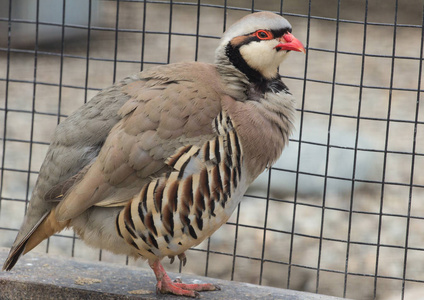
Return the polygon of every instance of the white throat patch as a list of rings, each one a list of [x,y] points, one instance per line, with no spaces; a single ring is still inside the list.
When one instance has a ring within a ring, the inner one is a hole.
[[[281,50],[277,52],[274,48],[279,43],[275,40],[270,40],[268,41],[252,42],[241,47],[240,48],[240,53],[248,65],[262,74],[266,79],[270,79],[276,76],[278,72],[278,68],[283,61],[287,55],[287,51]]]

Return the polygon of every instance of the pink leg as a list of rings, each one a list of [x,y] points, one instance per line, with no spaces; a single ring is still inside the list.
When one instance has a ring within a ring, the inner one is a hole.
[[[207,291],[220,290],[220,288],[213,284],[184,284],[180,282],[173,282],[167,274],[165,270],[159,260],[152,261],[154,262],[149,261],[150,266],[154,272],[157,279],[157,293],[166,293],[185,296],[192,297],[198,297],[199,295],[196,291]]]

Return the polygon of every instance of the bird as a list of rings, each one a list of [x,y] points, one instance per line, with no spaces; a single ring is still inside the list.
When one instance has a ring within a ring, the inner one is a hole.
[[[85,243],[92,247],[147,260],[157,279],[156,292],[195,297],[202,291],[219,290],[215,284],[183,284],[181,280],[171,281],[160,261],[168,256],[173,262],[175,255],[185,264],[186,260],[185,251],[199,244],[224,224],[241,201],[248,187],[258,175],[271,166],[280,156],[294,127],[295,99],[280,77],[280,65],[291,51],[306,52],[304,46],[292,33],[292,26],[283,16],[264,11],[246,15],[225,31],[215,52],[215,62],[210,64],[201,62],[182,62],[153,67],[128,77],[101,91],[57,126],[31,196],[25,218],[2,269],[11,270],[21,256],[52,235],[66,228],[72,228]]]

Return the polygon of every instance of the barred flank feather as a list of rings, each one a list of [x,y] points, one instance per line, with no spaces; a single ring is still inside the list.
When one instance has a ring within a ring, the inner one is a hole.
[[[137,249],[140,256],[153,259],[157,257],[172,256],[182,253],[188,248],[198,244],[218,228],[231,215],[224,211],[227,204],[238,185],[243,156],[242,149],[230,118],[225,114],[221,112],[213,122],[214,129],[219,135],[214,139],[207,141],[202,147],[186,146],[178,149],[175,154],[168,159],[167,164],[173,167],[174,171],[146,184],[138,195],[132,199],[118,215],[116,225],[118,233],[128,243]],[[200,168],[194,172],[186,174],[186,169],[192,161],[197,161]]]

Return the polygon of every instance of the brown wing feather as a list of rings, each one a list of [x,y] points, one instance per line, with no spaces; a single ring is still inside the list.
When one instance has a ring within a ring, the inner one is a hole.
[[[130,198],[153,176],[168,172],[171,168],[165,164],[166,158],[182,145],[202,140],[202,136],[211,134],[210,122],[220,109],[220,82],[214,66],[200,63],[190,63],[163,66],[125,79],[114,86],[103,91],[65,120],[57,129],[42,168],[31,199],[27,215],[3,268],[11,269],[23,251],[27,251],[45,238],[64,227],[60,221],[77,215],[92,205],[101,205],[105,206],[122,205]],[[56,201],[46,201],[46,195],[49,200],[60,199],[59,208],[53,215],[49,212],[56,207]],[[195,85],[202,86],[203,93],[196,90]],[[86,171],[82,169],[96,160]],[[177,81],[184,82],[181,86]],[[53,216],[57,223],[52,222]],[[25,249],[29,242],[31,246]]]
[[[126,78],[120,82],[100,92],[88,102],[77,110],[57,127],[52,141],[47,153],[34,188],[25,218],[2,269],[10,270],[17,261],[24,250],[29,238],[36,233],[40,225],[56,205],[56,201],[46,201],[45,197],[47,193],[79,172],[95,158],[107,135],[119,118],[117,112],[130,97],[122,92],[122,87],[132,81],[136,80],[135,76]],[[52,191],[55,196],[60,194]]]
[[[89,166],[84,167],[80,172],[66,180],[54,186],[45,194],[44,199],[47,201],[53,201],[51,202],[61,201],[69,190],[71,188],[82,179],[87,172],[89,168],[92,165],[87,165]]]
[[[196,63],[168,65],[160,73],[156,70],[145,75],[147,79],[133,82],[124,87],[123,91],[132,97],[120,110],[119,114],[123,117],[112,129],[96,160],[85,175],[82,180],[70,189],[69,193],[58,206],[56,210],[56,216],[61,222],[77,216],[93,205],[102,206],[109,206],[124,205],[153,177],[157,177],[163,173],[172,170],[165,162],[178,149],[186,145],[201,145],[213,136],[212,121],[219,113],[221,109],[221,100],[219,76],[211,65]],[[206,73],[210,73],[207,77],[202,74]]]

